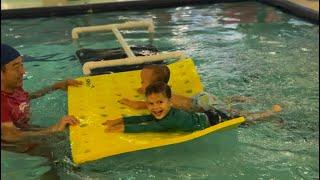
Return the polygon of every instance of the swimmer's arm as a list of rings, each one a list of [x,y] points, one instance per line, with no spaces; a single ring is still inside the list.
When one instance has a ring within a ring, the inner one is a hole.
[[[52,134],[58,132],[63,131],[67,125],[75,125],[79,123],[74,117],[70,116],[65,116],[56,124],[47,128],[44,128],[40,130],[36,131],[23,131],[19,129],[11,122],[7,122],[1,123],[1,139],[2,139],[9,142],[15,142],[31,140],[31,141],[36,137],[44,136]]]
[[[151,122],[147,124],[125,124],[124,127],[124,132],[127,133],[133,133],[150,132],[164,132],[170,130],[165,127],[166,126],[162,126],[157,122]]]
[[[151,115],[145,115],[141,116],[137,116],[125,117],[123,119],[125,124],[134,123],[140,123],[149,121],[153,121],[151,120],[153,119]]]
[[[177,108],[178,109],[182,109],[187,111],[191,111],[192,109],[192,99],[189,97],[184,96],[180,95],[172,94],[171,100],[173,107]]]
[[[9,142],[18,142],[30,140],[35,137],[40,136],[48,135],[54,132],[51,130],[53,129],[49,128],[44,129],[37,131],[22,131],[14,126],[13,123],[2,123],[1,126],[1,139],[2,139]]]
[[[42,89],[35,92],[30,93],[29,95],[29,99],[34,99],[44,96],[46,94],[55,90],[52,86],[48,86],[50,87],[46,87]]]
[[[59,82],[56,83],[51,86],[47,87],[44,88],[35,92],[30,93],[29,95],[29,99],[33,99],[41,97],[50,92],[61,89],[62,90],[67,90],[68,85],[69,86],[73,86],[77,87],[81,85],[82,83],[83,82],[71,79],[67,79],[67,80]]]
[[[119,99],[119,103],[130,107],[136,109],[147,109],[147,105],[145,101],[137,101],[131,100],[124,98],[120,100]]]
[[[106,120],[102,125],[106,126],[105,131],[106,133],[117,132],[124,132],[125,125],[128,124],[140,123],[148,121],[151,121],[152,119],[151,115],[148,115],[144,116],[135,116],[120,118],[113,120]]]

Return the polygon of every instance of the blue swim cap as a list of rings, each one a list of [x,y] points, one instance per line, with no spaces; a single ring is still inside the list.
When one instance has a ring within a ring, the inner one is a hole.
[[[6,64],[20,56],[20,53],[14,48],[6,44],[2,44],[1,42],[1,67],[2,67]]]

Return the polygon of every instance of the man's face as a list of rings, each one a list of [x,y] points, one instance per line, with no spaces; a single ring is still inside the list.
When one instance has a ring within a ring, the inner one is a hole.
[[[153,79],[153,71],[150,69],[142,69],[141,73],[140,74],[141,82],[141,86],[138,90],[138,92],[143,93],[145,92],[145,90],[147,87],[148,86],[152,83]]]
[[[149,95],[146,97],[147,107],[151,114],[157,119],[161,119],[165,117],[167,115],[171,108],[171,103],[170,99],[166,97],[163,93],[153,93]]]
[[[4,86],[6,89],[13,90],[16,88],[24,86],[23,85],[23,76],[25,72],[25,70],[23,64],[23,60],[21,56],[18,57],[7,64],[6,64],[4,69],[2,70],[1,71],[1,86]]]

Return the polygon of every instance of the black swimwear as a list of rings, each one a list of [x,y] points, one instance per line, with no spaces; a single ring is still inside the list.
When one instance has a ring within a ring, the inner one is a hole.
[[[228,120],[232,118],[230,117],[223,112],[214,108],[210,110],[204,112],[208,118],[209,121],[211,126],[215,125],[226,120]]]

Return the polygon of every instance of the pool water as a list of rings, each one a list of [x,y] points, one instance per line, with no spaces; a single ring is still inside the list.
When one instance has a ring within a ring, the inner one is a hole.
[[[148,10],[136,12],[130,11],[80,15],[76,16],[29,19],[2,20],[1,37],[3,42],[13,45],[25,56],[26,73],[24,87],[27,91],[34,91],[60,80],[82,76],[81,66],[74,54],[76,49],[71,39],[71,31],[73,27],[115,23],[152,17],[156,25],[154,45],[163,51],[182,50],[194,60],[206,91],[214,94],[222,99],[236,95],[250,96],[254,102],[233,104],[234,108],[255,112],[271,108],[272,104],[280,103],[284,110],[276,116],[264,119],[261,123],[209,135],[186,143],[124,154],[91,162],[73,168],[70,158],[69,141],[61,141],[55,145],[58,166],[58,173],[61,179],[235,179],[319,179],[319,56],[319,27],[265,5],[253,2],[243,3],[217,4]],[[1,150],[1,178],[6,179],[37,179],[50,168],[47,159],[9,152]],[[32,101],[32,123],[46,126],[53,124],[63,115],[67,113],[67,95],[63,92],[56,92]],[[84,34],[80,39],[80,46],[92,48],[110,48],[119,46],[110,33]],[[148,43],[148,36],[141,31],[132,33],[128,32],[125,36],[130,44]]]

